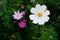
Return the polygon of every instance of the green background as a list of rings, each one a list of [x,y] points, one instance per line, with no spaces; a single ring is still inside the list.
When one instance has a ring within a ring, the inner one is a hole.
[[[1,0],[0,9],[0,40],[59,40],[60,38],[60,0],[37,0],[34,2],[32,4],[30,0]],[[34,25],[30,19],[29,18],[30,13],[31,15],[30,10],[33,6],[34,8],[36,4],[39,4],[44,5],[42,4],[46,5],[48,10],[50,10],[50,13],[52,14],[49,15],[50,19],[47,23],[44,23],[46,24],[41,26],[39,25]],[[24,10],[26,12],[26,16],[25,14],[24,18],[27,19],[27,27],[24,29],[22,29],[18,27],[18,23],[19,21],[13,19],[12,15],[14,14],[14,11],[19,11],[17,10],[22,11]],[[25,5],[25,8],[23,10],[21,9],[21,5]],[[15,36],[12,36],[13,35]]]

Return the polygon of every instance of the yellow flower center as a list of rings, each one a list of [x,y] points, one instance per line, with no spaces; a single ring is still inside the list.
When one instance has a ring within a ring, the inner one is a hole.
[[[38,13],[38,16],[41,17],[42,15],[42,13]]]

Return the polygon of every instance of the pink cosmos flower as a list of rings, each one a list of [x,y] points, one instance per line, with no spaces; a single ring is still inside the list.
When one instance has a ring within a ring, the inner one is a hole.
[[[26,22],[28,21],[24,19],[20,21],[18,25],[20,28],[25,28],[26,26]]]
[[[18,12],[15,11],[13,16],[14,18],[14,19],[18,20],[22,18],[25,13],[23,10],[20,14],[19,10]]]

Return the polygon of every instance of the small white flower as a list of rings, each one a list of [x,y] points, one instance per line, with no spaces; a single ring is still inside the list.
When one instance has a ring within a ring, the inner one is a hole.
[[[31,8],[30,12],[34,14],[29,15],[30,20],[33,20],[33,23],[36,24],[38,23],[40,25],[44,25],[46,21],[47,23],[49,19],[49,16],[48,16],[50,13],[50,11],[46,9],[48,8],[44,5],[41,6],[40,4],[37,4],[34,9],[34,7]]]
[[[37,0],[31,0],[31,2],[35,2]]]

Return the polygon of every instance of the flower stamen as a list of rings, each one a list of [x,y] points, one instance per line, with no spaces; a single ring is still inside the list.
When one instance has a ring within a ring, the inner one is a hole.
[[[42,13],[38,13],[38,16],[41,17],[42,15]]]

